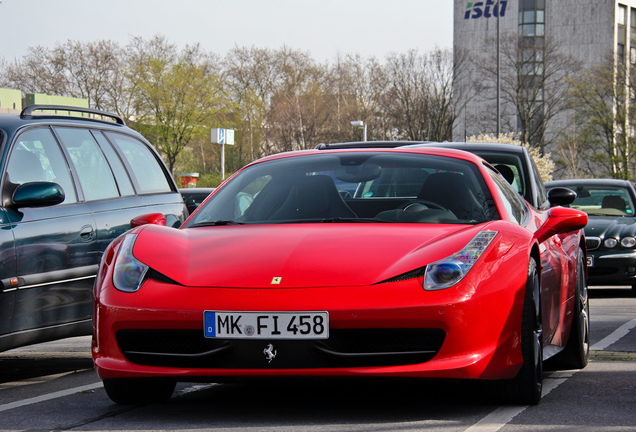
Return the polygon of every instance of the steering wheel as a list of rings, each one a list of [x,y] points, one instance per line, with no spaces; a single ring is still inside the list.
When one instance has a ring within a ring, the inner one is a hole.
[[[400,206],[399,209],[406,211],[419,211],[432,208],[441,210],[445,211],[449,211],[448,209],[437,203],[430,201],[426,200],[416,199]]]

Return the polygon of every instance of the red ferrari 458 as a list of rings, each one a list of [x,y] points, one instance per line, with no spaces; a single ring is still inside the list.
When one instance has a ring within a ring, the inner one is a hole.
[[[134,219],[132,229],[113,242],[103,256],[95,287],[93,359],[110,399],[120,403],[144,403],[169,399],[177,381],[221,381],[258,377],[388,377],[493,380],[502,395],[517,403],[537,403],[541,397],[544,360],[550,358],[560,368],[582,368],[588,363],[589,323],[583,229],[588,215],[578,210],[558,206],[540,211],[529,205],[490,164],[472,154],[457,150],[432,148],[313,150],[278,154],[249,164],[224,183],[191,216],[180,229],[165,227],[160,213]],[[562,194],[561,204],[568,204],[568,194]]]

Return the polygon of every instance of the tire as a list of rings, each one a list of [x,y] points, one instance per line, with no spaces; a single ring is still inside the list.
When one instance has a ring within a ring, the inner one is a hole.
[[[515,378],[504,382],[502,396],[505,402],[509,402],[527,405],[534,405],[540,402],[543,384],[543,341],[541,313],[540,290],[539,276],[535,259],[531,257],[529,261],[523,308],[521,334],[521,346],[523,365]]]
[[[176,384],[174,380],[159,378],[119,378],[117,379],[103,379],[103,383],[107,394],[112,401],[119,404],[149,404],[160,403],[168,401],[172,395]]]
[[[589,303],[588,290],[585,278],[585,267],[583,250],[579,250],[579,258],[578,263],[575,296],[574,314],[568,341],[563,351],[557,354],[550,362],[551,367],[557,370],[578,369],[582,369],[588,364],[589,358],[590,334],[590,326]]]

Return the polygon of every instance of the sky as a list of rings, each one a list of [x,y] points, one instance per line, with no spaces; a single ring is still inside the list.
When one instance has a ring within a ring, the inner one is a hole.
[[[10,62],[25,55],[30,47],[40,46],[51,48],[68,40],[86,42],[101,40],[111,40],[125,46],[133,36],[148,39],[160,34],[179,47],[199,43],[203,49],[223,56],[234,46],[278,49],[283,46],[308,52],[316,61],[333,63],[338,55],[359,54],[364,58],[375,57],[381,60],[391,53],[401,53],[413,49],[425,52],[435,48],[452,48],[453,26],[453,0],[161,0],[0,0],[0,57]]]

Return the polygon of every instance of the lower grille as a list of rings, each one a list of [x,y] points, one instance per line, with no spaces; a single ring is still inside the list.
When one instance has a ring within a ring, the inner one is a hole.
[[[116,335],[118,345],[126,358],[133,363],[151,366],[194,368],[270,369],[325,368],[383,366],[392,366],[423,363],[433,358],[441,348],[446,333],[440,329],[401,329],[331,329],[329,340],[236,340],[205,338],[202,330],[119,330]],[[271,361],[265,353],[270,343],[276,355]]]

